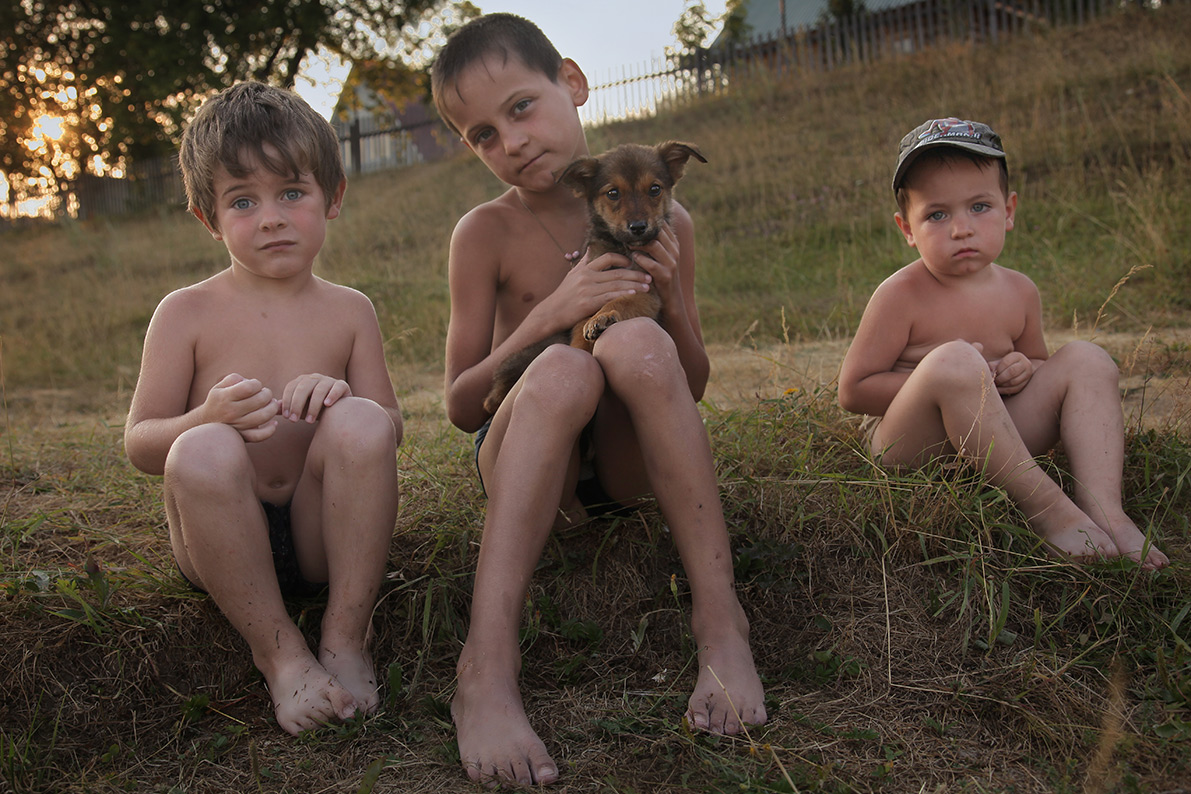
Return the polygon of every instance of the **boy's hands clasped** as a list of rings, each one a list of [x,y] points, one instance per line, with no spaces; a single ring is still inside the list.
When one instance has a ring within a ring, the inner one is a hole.
[[[298,376],[285,387],[281,403],[281,415],[294,422],[304,419],[309,424],[317,420],[323,408],[333,406],[339,399],[353,395],[347,381],[316,373]]]
[[[1017,394],[1029,383],[1034,371],[1034,364],[1024,353],[1013,351],[998,360],[989,361],[989,366],[992,373],[997,390],[1001,395],[1006,396]]]
[[[203,405],[208,421],[226,424],[237,430],[246,442],[259,442],[270,438],[276,430],[278,414],[292,422],[305,421],[310,424],[317,420],[323,408],[331,406],[340,399],[351,395],[351,390],[346,381],[315,373],[301,375],[288,383],[280,400],[274,397],[272,391],[258,380],[244,377],[237,373],[230,373],[211,388]]]
[[[664,306],[682,306],[682,301],[678,273],[679,248],[678,239],[667,223],[656,239],[642,246],[633,253],[632,260],[641,270],[629,269],[626,258],[618,254],[610,253],[589,260],[587,252],[568,256],[574,263],[560,285],[540,306],[549,303],[561,308],[559,326],[568,327],[590,315],[611,300],[641,292],[653,290],[660,295]]]
[[[204,410],[207,421],[229,425],[238,431],[246,442],[262,442],[272,436],[276,428],[275,418],[278,413],[280,402],[274,398],[271,391],[258,380],[246,378],[237,373],[229,373],[211,388],[204,403]]]
[[[1028,384],[1034,373],[1034,363],[1025,354],[1018,351],[1012,351],[999,359],[988,360],[988,366],[998,392],[1003,396],[1010,396],[1018,393]],[[984,346],[979,341],[971,344],[983,354]]]

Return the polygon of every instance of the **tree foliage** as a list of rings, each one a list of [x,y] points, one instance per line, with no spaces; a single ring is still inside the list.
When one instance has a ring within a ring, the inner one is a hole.
[[[399,61],[424,34],[418,27],[433,22],[435,12],[450,4],[448,0],[194,0],[168,4],[155,0],[0,0],[0,145],[0,169],[9,177],[39,177],[52,183],[123,161],[173,151],[183,121],[208,94],[247,77],[292,87],[303,59],[321,48],[346,60]],[[39,119],[61,119],[61,136],[56,138],[38,127]]]

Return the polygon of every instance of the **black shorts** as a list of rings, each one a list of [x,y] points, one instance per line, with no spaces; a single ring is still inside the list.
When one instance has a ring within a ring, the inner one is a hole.
[[[286,598],[302,598],[314,596],[326,587],[326,583],[311,583],[301,573],[293,541],[290,505],[279,506],[262,500],[261,504],[265,513],[274,568],[282,596]],[[183,575],[188,583],[197,590],[206,592]]]
[[[613,500],[607,493],[593,470],[583,465],[576,487],[576,495],[590,518],[612,514],[617,515],[625,515],[632,510]],[[492,421],[491,416],[474,435],[475,459],[477,471],[482,489],[486,497],[482,476],[479,470],[479,452]],[[581,458],[585,458],[590,445],[590,424],[580,432]]]

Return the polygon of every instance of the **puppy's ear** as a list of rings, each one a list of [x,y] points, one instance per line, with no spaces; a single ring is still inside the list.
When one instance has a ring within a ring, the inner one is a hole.
[[[564,184],[570,187],[578,196],[586,197],[591,184],[598,172],[599,162],[595,157],[587,157],[576,160],[554,175],[556,183]]]
[[[708,162],[695,145],[672,140],[657,145],[656,150],[669,171],[672,179],[676,183],[683,176],[688,159],[692,157],[703,163]]]

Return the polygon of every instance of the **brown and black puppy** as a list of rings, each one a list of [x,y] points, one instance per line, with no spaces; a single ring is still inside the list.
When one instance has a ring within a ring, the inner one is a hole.
[[[585,245],[589,261],[609,252],[621,254],[632,260],[631,251],[654,240],[670,219],[674,187],[683,174],[691,156],[701,162],[708,162],[694,145],[676,141],[668,141],[654,146],[623,144],[600,155],[576,160],[556,175],[556,181],[567,185],[588,202],[589,220]],[[570,333],[557,334],[514,353],[499,365],[494,375],[492,387],[484,402],[485,410],[493,414],[531,361],[549,345],[560,343],[591,351],[601,333],[616,322],[639,317],[658,318],[662,302],[654,289],[611,301],[590,317],[576,324]]]

